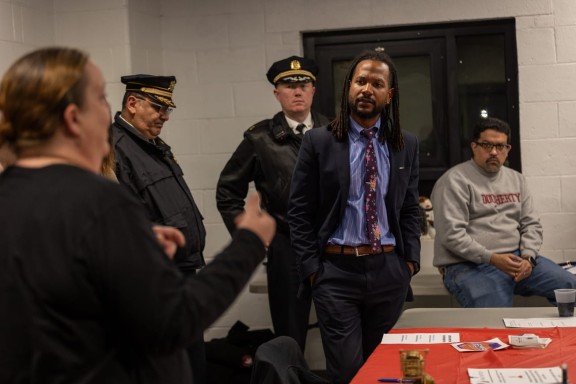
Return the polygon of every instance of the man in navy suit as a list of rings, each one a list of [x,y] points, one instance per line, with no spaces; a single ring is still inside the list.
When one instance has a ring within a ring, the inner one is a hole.
[[[344,82],[340,114],[328,126],[312,130],[304,137],[292,181],[288,217],[293,245],[297,253],[301,287],[300,294],[312,294],[320,327],[328,374],[334,383],[348,383],[397,320],[409,291],[411,276],[419,270],[420,240],[418,193],[418,143],[415,136],[399,129],[399,90],[396,70],[389,56],[383,52],[369,51],[355,58]],[[371,195],[377,203],[369,209]]]

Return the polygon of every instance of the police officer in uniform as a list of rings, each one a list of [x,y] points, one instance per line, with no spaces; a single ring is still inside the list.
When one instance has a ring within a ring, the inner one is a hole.
[[[152,222],[160,224],[175,227],[181,230],[186,240],[185,246],[179,249],[174,257],[174,262],[185,276],[195,275],[197,269],[205,265],[203,255],[206,233],[202,216],[184,179],[183,171],[177,163],[169,145],[159,137],[164,124],[169,120],[170,114],[175,106],[172,96],[176,80],[174,76],[157,76],[140,74],[121,77],[121,82],[127,86],[122,103],[122,111],[116,113],[112,127],[113,140],[116,162],[115,170],[118,181],[143,203]],[[206,363],[203,339],[188,348],[195,384],[202,384],[206,382]]]
[[[298,287],[300,283],[296,267],[296,256],[290,244],[290,233],[286,219],[290,183],[303,135],[310,129],[329,124],[327,118],[311,110],[314,93],[316,77],[319,71],[315,62],[302,57],[292,56],[274,63],[265,75],[274,88],[273,93],[283,110],[270,119],[261,121],[249,128],[244,134],[244,138],[223,169],[218,182],[216,194],[217,206],[230,233],[234,232],[234,219],[244,210],[244,200],[248,192],[249,185],[252,181],[261,195],[264,208],[277,220],[277,232],[268,250],[267,270],[269,302],[274,330],[277,336],[284,335],[293,337],[304,351],[308,325],[311,300],[297,298]]]

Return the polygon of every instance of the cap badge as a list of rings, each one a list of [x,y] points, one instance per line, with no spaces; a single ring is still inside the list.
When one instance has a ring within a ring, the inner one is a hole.
[[[171,81],[169,86],[168,90],[172,92],[174,90],[176,83],[176,81]]]
[[[293,60],[292,62],[291,60],[290,66],[292,70],[297,70],[301,69],[301,65],[299,61],[297,60]]]

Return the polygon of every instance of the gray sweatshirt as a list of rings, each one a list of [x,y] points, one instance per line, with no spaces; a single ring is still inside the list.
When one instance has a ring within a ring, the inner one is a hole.
[[[495,174],[487,173],[472,160],[450,168],[436,183],[431,198],[433,204],[435,233],[433,266],[441,266],[468,261],[476,263],[489,263],[491,253],[507,253],[520,249],[523,256],[536,256],[542,243],[543,232],[539,219],[534,211],[532,198],[528,190],[524,176],[518,172],[504,166]]]

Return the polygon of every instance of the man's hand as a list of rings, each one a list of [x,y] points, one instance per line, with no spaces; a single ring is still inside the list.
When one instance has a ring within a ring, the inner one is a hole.
[[[514,277],[514,281],[517,283],[531,275],[533,269],[532,264],[528,261],[530,260],[523,259],[520,263],[520,269],[516,276]]]
[[[154,232],[159,243],[168,257],[171,259],[173,258],[176,252],[178,247],[181,247],[185,245],[185,238],[181,231],[173,227],[166,226],[154,225],[152,228]]]
[[[497,254],[495,253],[491,255],[490,264],[507,274],[513,278],[516,283],[528,277],[532,272],[532,266],[529,261],[522,258],[513,254]]]
[[[414,262],[408,261],[407,260],[408,268],[409,266],[411,276],[415,275],[414,274],[415,267],[414,266]]]
[[[253,194],[248,197],[245,207],[245,211],[235,218],[235,222],[238,229],[246,229],[252,231],[259,237],[266,247],[269,246],[276,231],[276,222],[268,213],[261,210],[260,203],[260,198],[258,194]]]

